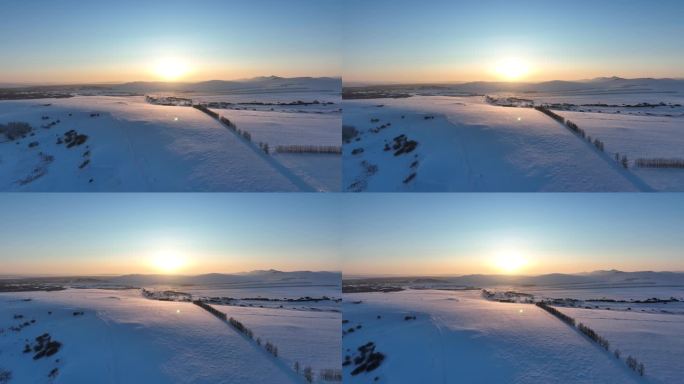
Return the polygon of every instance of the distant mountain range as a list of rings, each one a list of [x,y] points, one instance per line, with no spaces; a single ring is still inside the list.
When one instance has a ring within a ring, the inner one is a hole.
[[[61,85],[30,85],[6,84],[7,88],[24,88],[34,90],[69,90],[73,91],[84,90],[108,90],[120,92],[133,92],[137,93],[158,92],[231,93],[280,92],[294,92],[298,91],[307,92],[311,91],[332,92],[341,92],[342,82],[341,78],[325,77],[301,77],[287,78],[275,76],[268,76],[237,80],[214,80],[199,82],[175,82],[145,81],[131,82],[120,84],[83,84]]]
[[[628,79],[617,77],[602,77],[594,79],[574,81],[563,81],[559,80],[540,82],[492,82],[482,81],[462,83],[400,84],[353,86],[345,83],[345,88],[383,88],[390,89],[394,88],[419,90],[423,89],[444,88],[454,92],[460,92],[468,94],[483,94],[499,92],[536,93],[571,93],[575,94],[603,92],[610,93],[632,93],[673,92],[677,93],[684,92],[684,79],[662,78],[663,79],[647,78]]]
[[[282,284],[287,285],[341,285],[341,272],[327,271],[296,271],[286,272],[272,269],[270,270],[258,270],[247,272],[230,274],[214,273],[195,275],[138,274],[132,274],[117,276],[44,276],[12,275],[0,276],[0,282],[20,282],[33,281],[57,284],[94,284],[100,286],[128,286],[139,287],[159,285],[196,285],[215,286],[219,285],[226,286],[247,284],[254,285]]]
[[[604,270],[586,273],[570,274],[555,273],[532,276],[521,276],[486,274],[476,274],[459,276],[439,277],[430,276],[418,277],[361,277],[348,279],[373,280],[382,280],[390,282],[403,283],[447,283],[452,285],[468,287],[478,287],[502,285],[556,286],[565,286],[595,284],[623,284],[621,283],[652,285],[684,285],[684,272],[658,272],[650,271],[626,272],[615,270],[602,271]]]
[[[297,283],[320,284],[340,284],[341,278],[341,272],[317,271],[298,271],[286,272],[275,270],[257,270],[249,272],[230,274],[214,273],[198,275],[175,275],[147,274],[133,274],[113,277],[102,279],[107,282],[122,285],[127,285],[138,286],[164,284],[185,285],[214,285],[233,284],[256,283]]]

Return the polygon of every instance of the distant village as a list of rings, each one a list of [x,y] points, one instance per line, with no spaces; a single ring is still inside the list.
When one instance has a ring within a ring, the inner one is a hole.
[[[169,106],[184,106],[191,107],[193,104],[193,100],[191,99],[175,97],[159,97],[151,96],[147,95],[145,98],[146,102],[151,104]]]

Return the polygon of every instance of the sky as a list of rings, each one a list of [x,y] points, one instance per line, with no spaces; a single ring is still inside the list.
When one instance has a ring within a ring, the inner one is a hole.
[[[288,77],[301,76],[340,76],[340,0],[311,1],[307,0],[119,0],[115,1],[49,0],[4,0],[1,7],[2,19],[0,26],[0,83],[58,83],[148,81],[155,80],[178,81],[224,80],[273,75]]]
[[[4,194],[0,200],[0,275],[16,274],[29,275],[68,275],[154,273],[191,274],[244,272],[258,269],[339,271],[337,222],[334,218],[337,212],[336,200],[322,194]]]
[[[343,271],[346,275],[432,275],[572,273],[611,269],[628,270],[684,271],[684,194],[427,194],[188,194],[5,194],[0,201],[0,275],[70,275],[152,273],[190,274],[243,272],[258,269]]]
[[[361,197],[345,195],[341,232],[344,236],[341,252],[344,275],[440,275],[499,274],[533,275],[549,273],[574,273],[614,269],[626,271],[651,270],[684,271],[684,194],[538,194],[365,194]]]
[[[638,77],[684,77],[684,2],[680,0],[523,0],[519,1],[501,0],[346,0],[343,12],[343,77],[345,82],[419,82],[580,80],[605,76]]]

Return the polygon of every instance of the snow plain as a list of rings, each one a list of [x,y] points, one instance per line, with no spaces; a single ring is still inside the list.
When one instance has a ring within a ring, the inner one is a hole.
[[[128,383],[132,382],[171,383],[306,383],[303,373],[295,373],[294,363],[299,362],[302,370],[311,366],[315,383],[329,383],[319,375],[322,370],[340,370],[340,273],[301,271],[287,272],[268,270],[236,274],[174,275],[130,275],[107,277],[78,277],[28,278],[2,281],[5,290],[29,289],[46,289],[54,291],[0,292],[0,370],[10,370],[14,382],[51,383]],[[48,358],[33,360],[34,353],[24,353],[24,347],[46,332],[63,346],[58,353]],[[198,300],[236,319],[255,332],[253,341],[225,322],[191,301]],[[276,358],[255,342],[257,337],[276,344],[280,355]],[[210,301],[209,297],[232,298],[227,305]],[[47,377],[55,367],[58,371],[55,380]],[[308,299],[305,297],[322,299],[290,302],[286,299]]]
[[[126,383],[137,382],[162,383],[302,383],[299,378],[225,324],[197,306],[186,302],[167,302],[144,299],[138,290],[111,290],[69,289],[64,291],[46,292],[0,293],[0,358],[0,368],[12,371],[12,383]],[[31,341],[45,332],[64,345],[58,353],[48,358],[33,360],[32,355],[21,353],[27,340]],[[16,332],[8,328],[22,321],[36,319],[35,323]],[[55,379],[49,379],[48,375],[54,367],[59,370]],[[74,316],[73,311],[84,311],[83,316]],[[23,319],[14,319],[14,315],[23,315]]]
[[[330,146],[340,147],[341,143],[341,116],[340,112],[314,113],[217,109],[212,110],[226,117],[236,124],[238,128],[251,134],[253,142],[269,144],[272,157],[318,191],[340,191],[342,157],[338,154],[319,154],[279,153],[275,152],[277,146],[299,145]]]
[[[625,171],[561,125],[536,110],[525,108],[506,108],[486,104],[482,97],[416,96],[408,98],[360,100],[344,100],[343,125],[355,127],[361,133],[343,146],[343,183],[345,190],[368,191],[628,191],[650,190],[648,186]],[[393,150],[384,151],[385,144],[392,144],[394,138],[403,134],[419,143],[412,153],[394,156]],[[377,127],[392,124],[376,133]],[[369,172],[369,164],[378,167]],[[413,172],[416,177],[406,181]],[[374,124],[370,119],[379,119]]]
[[[77,96],[72,98],[11,101],[0,101],[0,125],[15,121],[28,122],[34,129],[35,135],[12,142],[0,141],[0,191],[57,191],[61,192],[122,191],[252,191],[339,191],[340,169],[340,156],[323,161],[317,156],[301,155],[292,160],[288,154],[281,162],[255,150],[217,121],[197,110],[187,107],[149,105],[143,97]],[[299,114],[310,129],[298,130],[303,136],[320,131],[311,127],[319,123],[329,137],[336,120],[339,144],[339,116]],[[57,143],[57,139],[72,129],[89,136],[87,142],[72,149]],[[283,127],[299,126],[300,120],[289,117],[280,119],[277,112],[270,115],[267,125],[277,125],[289,134],[294,132]],[[45,170],[43,175],[30,182],[24,182],[39,169]],[[43,126],[57,120],[61,121],[48,129]],[[311,121],[310,116],[319,116],[320,120]],[[47,162],[41,153],[53,159]],[[81,167],[85,159],[90,159],[89,163]],[[252,125],[259,126],[254,117]],[[100,116],[91,117],[94,112]]]
[[[254,331],[255,337],[270,341],[277,345],[279,350],[279,355],[291,368],[298,361],[303,369],[306,366],[310,366],[316,374],[325,369],[332,369],[339,370],[341,361],[340,352],[341,339],[340,328],[342,316],[340,312],[295,310],[284,308],[248,308],[236,306],[213,305],[217,309],[238,320]]]
[[[616,152],[626,156],[632,161],[638,158],[673,158],[684,159],[684,118],[668,116],[630,116],[622,114],[616,114],[558,111],[561,115],[574,122],[593,137],[599,138],[605,143],[606,151],[612,154]],[[680,169],[664,169],[632,168],[632,172],[647,183],[653,188],[660,191],[684,191],[684,172]]]
[[[684,353],[684,313],[674,314],[664,314],[640,313],[628,311],[598,310],[575,308],[557,308],[564,313],[573,317],[578,321],[590,327],[608,340],[611,344],[611,349],[619,349],[624,356],[632,355],[645,365],[647,378],[646,382],[662,384],[667,384],[681,382],[684,371],[679,359]]]
[[[684,159],[684,81],[672,79],[638,79],[600,78],[582,82],[508,83],[487,83],[479,82],[456,85],[349,88],[345,91],[351,99],[343,102],[344,110],[343,125],[356,128],[361,134],[343,146],[343,190],[354,191],[559,191],[568,192],[605,191],[684,191],[684,173],[679,169],[637,168],[633,161],[638,158]],[[512,98],[513,105],[546,105],[560,115],[574,122],[590,136],[605,143],[606,152],[602,153],[569,132],[558,132],[566,128],[538,112],[528,108],[507,108],[485,103],[483,94],[503,100]],[[385,145],[401,134],[418,142],[418,148],[408,155],[393,156],[394,150],[383,151]],[[629,171],[615,165],[614,154],[626,155],[630,162]],[[356,99],[375,96],[384,98]]]
[[[354,364],[344,367],[344,381],[350,383],[414,383],[418,382],[437,383],[644,383],[642,379],[629,370],[624,364],[594,345],[576,331],[536,306],[528,304],[491,302],[483,299],[479,291],[406,290],[392,293],[364,293],[344,294],[344,329],[362,327],[343,336],[343,355],[354,355],[358,347],[370,341],[375,342],[376,350],[387,355],[381,366],[374,371],[351,375]],[[416,320],[405,320],[405,316],[416,316]]]

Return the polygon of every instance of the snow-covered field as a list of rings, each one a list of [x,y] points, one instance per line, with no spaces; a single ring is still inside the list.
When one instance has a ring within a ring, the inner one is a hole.
[[[220,301],[230,301],[230,306],[277,308],[306,311],[340,312],[341,274],[332,272],[307,272],[256,271],[246,274],[227,275],[219,274],[194,276],[175,281],[156,281],[148,276],[123,276],[110,281],[120,285],[141,287],[153,292],[171,291],[176,293],[181,292],[192,296],[192,299],[202,299],[206,300],[216,298]]]
[[[598,113],[559,111],[559,114],[574,122],[593,137],[599,138],[605,143],[606,151],[610,153],[620,153],[632,161],[638,158],[669,158],[684,159],[684,118],[680,117],[656,116],[636,116],[621,114]],[[684,191],[684,169],[665,169],[631,168],[632,172],[656,190],[665,191]]]
[[[79,277],[29,278],[0,280],[0,349],[0,370],[10,371],[14,382],[48,383],[133,382],[176,383],[305,383],[304,370],[310,367],[314,383],[335,382],[322,379],[321,372],[340,371],[340,329],[341,315],[340,274],[333,272],[285,272],[269,270],[235,274],[210,274],[194,276],[166,275],[129,275],[109,277]],[[39,342],[36,338],[47,332],[53,342],[61,343],[61,348],[51,356],[32,359],[38,351],[31,350]],[[253,338],[248,337],[226,321],[218,318],[207,309],[212,307],[235,319],[254,332]],[[278,358],[268,353],[264,347],[267,341],[278,347]],[[54,380],[48,375],[57,368]],[[295,362],[299,362],[300,372],[295,371]],[[12,292],[20,289],[34,291]],[[26,343],[30,350],[24,353]]]
[[[344,295],[343,330],[355,329],[343,336],[343,355],[349,355],[353,362],[343,368],[345,382],[354,383],[376,382],[381,383],[586,383],[636,383],[647,382],[626,367],[624,363],[597,347],[576,331],[536,306],[528,304],[494,302],[483,299],[479,291],[408,290],[394,293],[357,293]],[[352,375],[355,365],[352,359],[359,354],[358,348],[369,342],[375,342],[375,351],[385,355],[385,359],[377,369]],[[676,357],[666,355],[662,357],[676,364]],[[414,315],[416,320],[405,318]]]
[[[573,308],[558,308],[564,313],[589,326],[609,341],[612,349],[619,349],[624,356],[631,355],[644,364],[648,378],[647,382],[666,384],[681,382],[684,369],[679,358],[684,354],[684,313],[676,314],[659,314],[618,311],[596,310]]]
[[[275,308],[250,308],[216,305],[214,307],[235,318],[254,331],[255,337],[259,337],[263,340],[269,340],[279,347],[279,356],[292,368],[297,361],[303,370],[308,365],[317,373],[325,369],[340,369],[340,352],[341,338],[340,327],[342,315],[340,312],[325,312],[305,311]]]
[[[490,275],[470,275],[446,277],[349,278],[343,282],[343,355],[350,357],[344,368],[345,379],[349,382],[368,382],[378,377],[379,382],[414,382],[418,374],[429,382],[584,383],[677,383],[684,371],[678,359],[684,347],[684,273],[670,272],[604,270],[577,274],[554,273],[536,276]],[[374,351],[386,355],[378,368],[352,375],[359,365],[354,359],[361,354],[358,348],[370,341],[375,343]],[[589,327],[610,344],[605,349],[581,332],[579,323]],[[645,365],[645,376],[641,376],[626,366],[628,355]],[[544,304],[574,318],[575,327],[543,309]],[[615,357],[615,348],[620,350],[620,358]]]
[[[578,81],[551,81],[539,83],[474,82],[459,84],[437,84],[346,87],[343,91],[345,142],[343,150],[343,189],[351,191],[524,191],[535,192],[558,191],[570,192],[599,191],[684,191],[684,173],[681,168],[639,168],[636,159],[667,159],[671,164],[684,161],[684,79],[628,79],[610,77]],[[540,111],[533,110],[532,106],[544,106],[576,124],[590,137],[604,143],[604,152]],[[412,144],[407,151],[400,151],[405,142]],[[622,166],[623,155],[629,164],[627,170]],[[359,132],[354,138],[352,127]],[[620,162],[614,160],[618,152]]]
[[[323,296],[340,297],[341,276],[340,272],[310,271],[295,271],[259,270],[245,273],[229,274],[208,274],[193,276],[171,275],[127,275],[105,278],[100,278],[98,284],[107,284],[119,286],[130,286],[157,290],[168,289],[179,290],[197,296],[228,296],[236,298],[259,297],[276,299],[289,298],[294,299],[306,296],[317,297]]]
[[[1,293],[0,301],[0,368],[11,371],[13,383],[129,383],[133,382],[168,383],[296,383],[303,382],[275,359],[248,341],[224,323],[199,307],[187,302],[166,302],[144,299],[138,290],[109,290],[69,289],[63,291],[49,292]],[[35,338],[45,333],[62,345],[58,352],[51,356],[33,360],[34,352],[23,353],[26,344],[35,344]],[[29,325],[17,331],[10,329],[27,321]],[[47,377],[56,368],[55,379]],[[82,311],[83,315],[73,314]]]
[[[29,123],[34,129],[28,137],[14,141],[0,139],[0,190],[9,191],[300,191],[339,191],[340,169],[340,156],[327,156],[324,160],[318,155],[285,155],[282,160],[255,150],[217,121],[193,108],[145,104],[144,97],[78,96],[72,98],[11,101],[0,101],[0,125],[16,121]],[[315,141],[321,139],[332,141],[335,123],[339,141],[339,115],[296,114],[302,119],[293,118],[288,114],[275,112],[264,117],[265,131],[275,127],[286,135],[294,134]],[[71,130],[88,137],[84,143],[67,148],[64,134]],[[258,131],[260,117],[253,116],[250,123]],[[306,129],[291,128],[301,125]]]
[[[622,169],[614,162],[575,136],[570,131],[536,110],[525,108],[508,108],[489,105],[480,97],[415,96],[410,98],[357,100],[344,100],[343,125],[355,127],[360,134],[343,145],[343,189],[351,191],[637,191],[650,189],[643,181]],[[418,144],[412,152],[395,155],[394,140],[404,134],[407,141],[414,141]]]
[[[275,152],[278,146],[300,145],[323,146],[332,146],[339,147],[341,143],[341,114],[337,112],[313,113],[219,109],[212,110],[226,117],[236,124],[239,129],[250,133],[253,142],[268,144],[272,157],[289,169],[317,190],[328,191],[340,191],[342,158],[339,154],[285,153]]]

